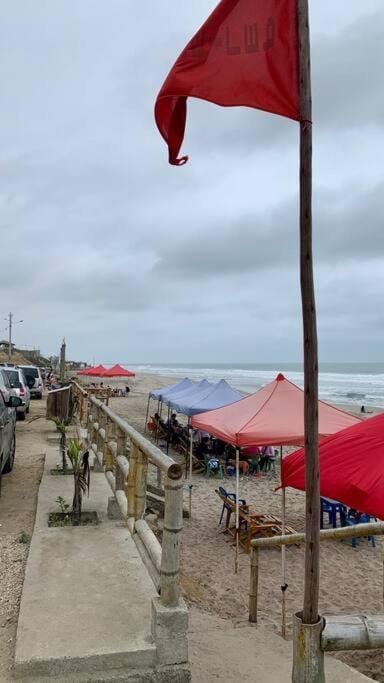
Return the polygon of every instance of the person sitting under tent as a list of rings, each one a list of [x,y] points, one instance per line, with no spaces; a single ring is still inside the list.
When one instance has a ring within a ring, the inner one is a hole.
[[[239,471],[244,475],[248,475],[250,465],[247,457],[243,453],[240,449],[239,458]],[[236,469],[236,453],[234,448],[230,447],[227,452],[226,465],[228,467]]]
[[[209,437],[205,436],[207,437],[203,437],[196,449],[195,454],[198,460],[202,462],[205,462],[206,457],[211,455],[211,449]]]

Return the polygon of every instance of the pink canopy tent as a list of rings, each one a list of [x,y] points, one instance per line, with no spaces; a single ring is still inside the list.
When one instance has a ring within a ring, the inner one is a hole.
[[[102,376],[105,377],[111,378],[124,377],[128,378],[129,377],[135,377],[135,373],[133,371],[127,370],[120,365],[116,364],[111,368],[103,372]]]
[[[239,531],[239,452],[241,447],[254,446],[262,446],[304,445],[304,392],[280,373],[275,380],[250,396],[222,408],[194,416],[191,421],[192,426],[207,432],[236,447],[236,520],[237,540]],[[343,429],[360,423],[360,419],[320,401],[318,405],[319,415],[319,436],[320,440]],[[284,535],[285,523],[285,489],[283,489],[282,500],[282,532]],[[282,585],[285,585],[285,549],[282,545]],[[283,594],[283,609],[285,613],[285,598]],[[238,541],[235,552],[238,553]]]
[[[304,445],[304,391],[285,378],[283,374],[279,374],[275,380],[255,393],[228,406],[197,415],[192,418],[192,426],[207,432],[238,448],[259,445]],[[319,438],[321,439],[360,422],[360,418],[319,401]]]

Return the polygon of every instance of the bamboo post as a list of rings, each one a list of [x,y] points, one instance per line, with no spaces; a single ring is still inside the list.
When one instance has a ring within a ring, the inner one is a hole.
[[[104,448],[105,440],[100,433],[100,429],[106,431],[107,419],[108,421],[107,415],[103,412],[101,407],[98,412],[98,422],[99,424],[97,438],[97,453],[103,453],[103,466],[104,464]]]
[[[88,421],[89,401],[88,395],[83,395],[82,393],[82,418],[80,421],[82,425],[86,428],[87,426]]]
[[[320,618],[316,624],[304,624],[300,613],[293,616],[293,670],[292,679],[293,683],[325,683],[324,662],[324,653],[321,648],[321,637],[324,626],[324,620]]]
[[[162,488],[163,484],[163,475],[162,471],[160,467],[158,467],[157,470],[157,486],[160,488]]]
[[[250,562],[251,566],[250,579],[249,610],[249,621],[252,623],[257,623],[258,595],[258,584],[259,562],[259,551],[257,547],[252,547],[251,552],[251,557]]]
[[[182,470],[178,472],[171,472],[165,479],[165,506],[160,581],[161,602],[163,606],[170,607],[177,606],[179,602],[180,590],[179,580],[180,568],[180,540],[183,523],[183,497]]]
[[[109,442],[113,439],[115,430],[115,426],[112,420],[108,419],[108,416],[106,416],[105,427],[105,438],[103,448],[103,462],[105,466],[106,471],[110,471],[114,472],[115,464],[113,455],[109,446]]]
[[[136,465],[135,488],[135,521],[143,518],[145,512],[146,502],[147,474],[148,468],[148,456],[139,448]]]
[[[115,436],[116,436],[117,442],[116,463],[119,456],[125,457],[126,451],[127,437],[123,430],[117,427]],[[116,468],[116,491],[125,491],[125,477],[123,472],[117,463]]]
[[[136,445],[133,442],[131,445],[129,463],[129,468],[127,484],[128,515],[128,519],[135,518],[135,495],[136,473],[136,465],[138,454],[138,450]]]

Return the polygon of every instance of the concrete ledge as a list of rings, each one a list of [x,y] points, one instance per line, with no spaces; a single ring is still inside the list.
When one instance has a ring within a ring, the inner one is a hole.
[[[39,677],[39,683],[110,683],[108,682],[120,683],[190,683],[191,679],[191,675],[188,667],[180,666],[174,666],[170,667],[158,667],[134,672],[117,670],[111,670],[104,672],[81,674],[69,674],[57,676],[49,676]],[[18,683],[31,683],[31,678],[18,678]]]
[[[15,658],[14,671],[15,678],[37,678],[49,676],[54,677],[66,675],[68,681],[68,675],[82,673],[87,674],[87,681],[90,674],[96,674],[100,677],[100,672],[105,672],[109,670],[131,671],[151,667],[156,667],[156,646],[150,642],[137,642],[128,644],[125,652],[101,652],[92,656],[51,658],[35,658],[28,660]]]

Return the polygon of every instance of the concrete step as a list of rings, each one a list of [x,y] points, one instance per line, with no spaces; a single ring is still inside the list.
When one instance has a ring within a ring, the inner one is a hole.
[[[116,675],[126,677],[129,673],[137,675],[140,670],[153,669],[156,665],[156,649],[155,644],[138,639],[134,642],[130,641],[122,652],[105,652],[101,651],[92,655],[76,657],[72,656],[64,657],[35,657],[25,658],[22,652],[18,652],[15,658],[14,669],[14,674],[17,679],[36,681],[48,677],[57,680],[58,676],[65,681],[73,680],[106,680],[106,672],[112,672],[113,676],[112,680],[116,680]],[[81,633],[78,637],[81,641]]]

